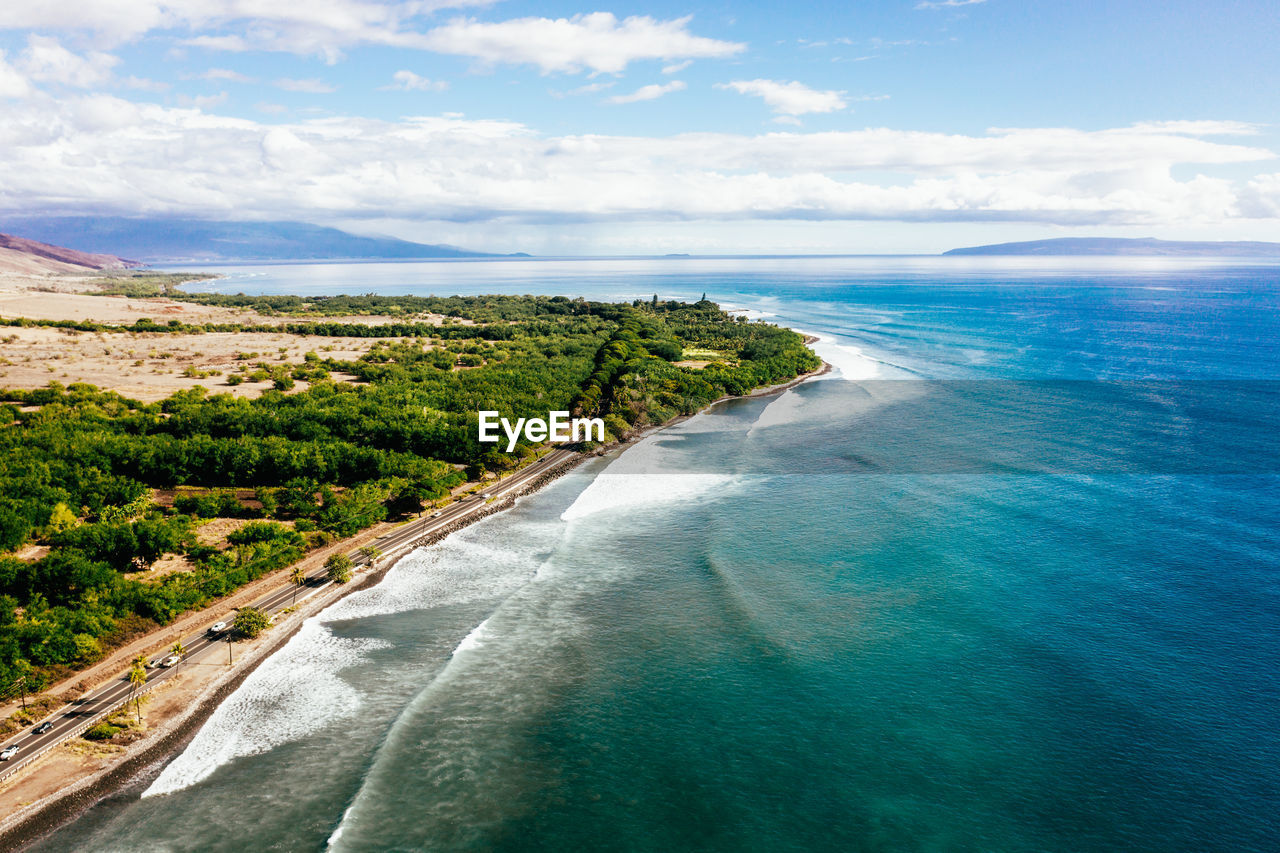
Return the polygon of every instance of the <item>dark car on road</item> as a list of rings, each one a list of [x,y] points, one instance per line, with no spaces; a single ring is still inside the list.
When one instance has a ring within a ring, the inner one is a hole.
[[[34,735],[40,735],[50,731],[53,727],[53,721],[46,721],[37,726],[33,730]]]

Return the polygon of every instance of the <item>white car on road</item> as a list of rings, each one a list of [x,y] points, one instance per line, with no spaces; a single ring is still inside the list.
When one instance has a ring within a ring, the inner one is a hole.
[[[227,622],[220,621],[213,624],[208,630],[210,634],[219,634],[226,630],[227,626]]]
[[[15,745],[7,748],[0,752],[0,761],[7,761],[11,759],[19,752],[20,747]]]

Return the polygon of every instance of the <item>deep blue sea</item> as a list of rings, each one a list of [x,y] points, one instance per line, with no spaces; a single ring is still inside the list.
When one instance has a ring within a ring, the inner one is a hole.
[[[607,299],[707,297],[822,337],[818,349],[837,370],[779,396],[733,401],[579,469],[516,506],[399,562],[379,587],[353,595],[313,620],[224,703],[180,756],[43,843],[42,850],[979,851],[1272,851],[1280,849],[1280,276],[1278,265],[1139,259],[822,258],[479,262],[228,267],[216,290],[320,293],[551,293]]]

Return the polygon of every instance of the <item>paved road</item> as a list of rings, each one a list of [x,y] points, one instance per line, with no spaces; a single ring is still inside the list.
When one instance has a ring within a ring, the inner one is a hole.
[[[0,743],[0,749],[16,745],[21,749],[9,762],[0,762],[0,778],[37,758],[69,735],[104,717],[127,701],[137,688],[130,684],[126,672],[45,718],[54,725],[49,731],[38,735],[29,728]],[[452,503],[438,513],[405,524],[378,539],[373,543],[384,555],[392,556],[422,538],[476,512],[487,504],[489,499],[509,494],[576,455],[573,450],[555,449],[534,463],[504,479],[487,490]],[[149,668],[146,686],[151,687],[198,660],[220,664],[219,654],[226,656],[233,647],[226,632],[216,635],[207,630],[182,639],[187,651],[182,662],[171,668]],[[299,589],[290,583],[263,596],[251,605],[271,614],[313,595],[330,583],[322,569],[307,576],[306,584]],[[230,624],[234,616],[234,610],[210,623],[222,621]],[[167,651],[156,651],[152,658],[158,662],[169,656]],[[364,563],[364,558],[355,551],[349,555],[358,563]]]

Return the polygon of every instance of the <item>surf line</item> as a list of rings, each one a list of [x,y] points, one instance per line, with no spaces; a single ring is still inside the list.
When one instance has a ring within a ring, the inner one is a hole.
[[[496,433],[500,425],[508,440],[506,452],[513,452],[522,431],[527,441],[534,444],[546,441],[557,443],[579,442],[584,440],[604,443],[605,425],[601,418],[571,418],[569,411],[550,411],[548,419],[536,418],[519,418],[513,426],[509,419],[494,410],[483,410],[478,412],[478,441],[486,443],[498,443],[502,437]]]

